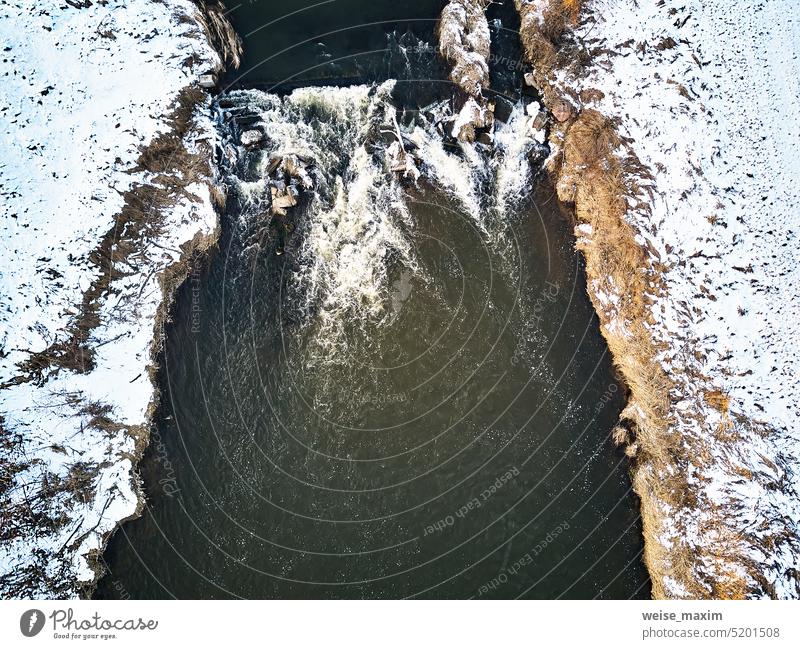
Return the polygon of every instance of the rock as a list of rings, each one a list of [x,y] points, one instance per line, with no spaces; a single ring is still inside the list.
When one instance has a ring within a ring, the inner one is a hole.
[[[476,135],[475,131],[479,128],[492,128],[494,121],[494,117],[490,110],[486,107],[481,105],[475,98],[469,98],[456,117],[451,130],[451,136],[459,140],[470,142],[474,141]]]
[[[395,140],[386,150],[387,164],[392,172],[401,174],[404,177],[416,182],[421,175],[411,154],[407,151],[405,142],[407,141],[400,129],[395,113],[392,113],[392,117],[394,129]]]
[[[297,197],[290,192],[286,191],[282,192],[277,188],[273,186],[271,189],[272,197],[272,203],[273,211],[278,210],[282,210],[293,207],[297,204]]]
[[[302,168],[301,164],[299,160],[296,155],[292,154],[284,157],[283,159],[282,166],[284,170],[288,175],[292,177],[296,177],[299,173]]]
[[[262,131],[255,129],[245,131],[241,134],[240,141],[242,145],[249,147],[253,146],[258,143],[262,141],[264,136]]]
[[[532,120],[530,124],[530,132],[533,139],[537,144],[542,145],[547,141],[547,137],[546,131],[542,128],[538,129],[534,127],[535,120]]]
[[[421,175],[412,156],[408,153],[399,141],[395,141],[386,150],[387,163],[391,171],[399,174],[416,182]]]
[[[395,141],[386,149],[387,162],[391,171],[395,172],[404,171],[406,154],[399,142]]]
[[[231,165],[235,164],[238,157],[237,151],[234,146],[227,142],[224,148],[224,155],[228,163]]]
[[[564,100],[559,100],[553,105],[552,114],[556,120],[562,123],[570,119],[573,115],[573,109],[570,103]]]
[[[214,88],[216,85],[216,80],[214,74],[204,74],[199,77],[198,84],[200,87],[208,89]]]
[[[451,80],[469,95],[476,98],[481,96],[483,89],[489,86],[489,71],[488,60],[490,53],[490,33],[487,19],[483,11],[489,0],[451,0],[442,11],[439,26],[439,50],[444,59],[453,66],[450,75]]]
[[[313,183],[306,169],[307,163],[302,161],[296,155],[292,154],[284,157],[282,161],[282,167],[286,174],[291,178],[297,179],[305,190],[313,188]]]
[[[548,115],[544,110],[540,110],[536,115],[532,123],[532,130],[537,131],[543,130],[547,123],[548,119]]]
[[[513,112],[515,104],[500,95],[493,98],[494,109],[493,112],[496,120],[503,123],[508,123]]]
[[[266,175],[268,176],[272,174],[282,163],[282,157],[271,157],[267,165],[266,170]]]
[[[280,210],[284,210],[293,207],[297,205],[297,201],[295,197],[288,193],[280,195],[276,195],[273,199],[273,209]]]

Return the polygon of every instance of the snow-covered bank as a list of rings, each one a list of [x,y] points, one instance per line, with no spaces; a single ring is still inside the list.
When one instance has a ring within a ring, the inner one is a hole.
[[[636,459],[634,481],[642,500],[647,559],[657,597],[800,597],[800,430],[798,426],[800,387],[800,270],[799,233],[800,170],[795,153],[800,145],[800,5],[790,0],[726,2],[719,0],[644,1],[598,0],[586,1],[578,24],[553,28],[567,2],[515,0],[522,14],[522,35],[549,108],[566,101],[578,117],[553,130],[554,143],[563,149],[553,168],[560,181],[560,193],[577,206],[579,246],[587,253],[591,294],[610,344],[632,387],[632,402],[626,413],[641,435],[627,446]],[[619,243],[637,245],[639,252],[628,255],[629,268],[641,281],[623,288],[602,272],[606,252]],[[662,371],[670,387],[665,399],[647,389],[646,373],[658,384]],[[613,224],[613,188],[623,189],[622,222]],[[642,288],[636,308],[625,290]],[[644,349],[655,350],[651,359],[643,358]]]
[[[457,103],[458,114],[452,128],[452,136],[463,141],[474,141],[477,129],[491,128],[494,122],[493,107],[483,94],[489,85],[490,30],[485,13],[489,0],[450,0],[443,10],[440,18],[438,32],[440,55],[451,65],[450,80],[465,94]]]
[[[140,495],[133,468],[148,440],[148,423],[155,397],[151,371],[166,302],[190,251],[213,243],[218,224],[210,196],[210,145],[215,129],[198,108],[209,100],[196,86],[199,76],[221,66],[208,38],[208,22],[190,0],[110,0],[106,3],[40,3],[18,0],[0,8],[4,92],[0,112],[2,215],[0,223],[0,471],[0,592],[6,597],[74,596],[95,579],[97,559],[108,536],[121,521],[136,514]]]

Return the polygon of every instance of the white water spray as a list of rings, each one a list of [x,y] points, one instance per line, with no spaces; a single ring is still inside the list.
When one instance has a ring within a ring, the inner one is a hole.
[[[391,269],[418,274],[413,241],[414,225],[407,194],[409,182],[389,169],[387,150],[408,149],[424,179],[440,189],[463,210],[485,236],[502,221],[510,205],[522,198],[529,176],[529,153],[535,145],[523,106],[516,106],[508,123],[498,128],[495,147],[470,143],[444,144],[440,119],[447,114],[443,103],[426,119],[420,116],[409,126],[400,126],[391,98],[394,82],[390,81],[377,86],[302,88],[283,98],[253,90],[233,92],[229,99],[255,117],[265,136],[263,148],[256,154],[238,151],[246,159],[255,154],[256,179],[232,179],[243,203],[252,213],[248,218],[263,218],[263,197],[269,190],[269,175],[277,160],[289,157],[305,161],[306,184],[313,185],[300,224],[300,242],[290,288],[327,358],[346,351],[347,329],[369,322],[384,324],[391,321]]]

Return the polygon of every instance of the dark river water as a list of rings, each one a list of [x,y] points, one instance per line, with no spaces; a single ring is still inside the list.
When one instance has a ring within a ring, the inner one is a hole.
[[[264,167],[280,144],[259,155],[247,153],[228,178],[232,189],[218,252],[178,290],[160,367],[162,402],[141,471],[148,499],[142,518],[123,525],[104,554],[109,572],[96,591],[100,598],[627,598],[648,596],[637,504],[628,477],[626,460],[609,439],[624,400],[585,290],[582,267],[567,224],[546,181],[509,182],[512,144],[500,155],[477,148],[454,152],[439,149],[401,113],[400,123],[429,159],[436,181],[402,185],[380,171],[381,124],[390,124],[386,105],[415,93],[407,87],[388,99],[374,90],[340,88],[282,97],[251,92],[220,101],[234,129],[236,106],[246,106],[268,133],[314,153],[316,195],[299,203],[289,225],[262,222],[256,197],[263,191]],[[381,68],[400,43],[430,39],[442,2],[338,0],[305,10],[313,2],[246,2],[230,14],[246,44],[245,77],[233,79],[239,87],[270,89],[281,79],[381,81]],[[352,55],[383,48],[367,65]],[[324,68],[334,58],[342,66]]]
[[[295,85],[321,79],[358,79],[373,78],[385,71],[387,34],[410,32],[423,41],[433,43],[436,20],[445,3],[440,0],[290,0],[283,2],[271,0],[257,0],[242,3],[229,14],[232,23],[245,42],[246,46],[240,69],[229,74],[229,81],[268,86],[289,83]]]

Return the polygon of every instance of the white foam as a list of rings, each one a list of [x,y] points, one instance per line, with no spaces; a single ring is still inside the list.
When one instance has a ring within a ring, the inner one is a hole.
[[[314,167],[315,187],[304,218],[294,218],[300,226],[298,265],[290,285],[292,304],[301,308],[326,358],[333,358],[345,346],[346,330],[356,324],[389,322],[391,301],[390,262],[418,273],[413,250],[413,223],[402,182],[388,167],[386,151],[403,137],[426,180],[436,185],[467,214],[490,240],[490,216],[502,215],[514,201],[522,198],[529,175],[528,154],[535,141],[524,134],[530,130],[523,106],[515,107],[510,123],[499,128],[498,150],[469,142],[446,146],[437,125],[451,116],[440,106],[431,120],[417,119],[413,126],[400,127],[391,98],[393,80],[376,87],[367,86],[310,88],[296,90],[284,98],[253,90],[231,94],[259,117],[266,135],[266,147],[259,162],[264,178],[256,183],[233,179],[245,203],[256,204],[265,191],[267,165],[277,156],[300,155]]]

